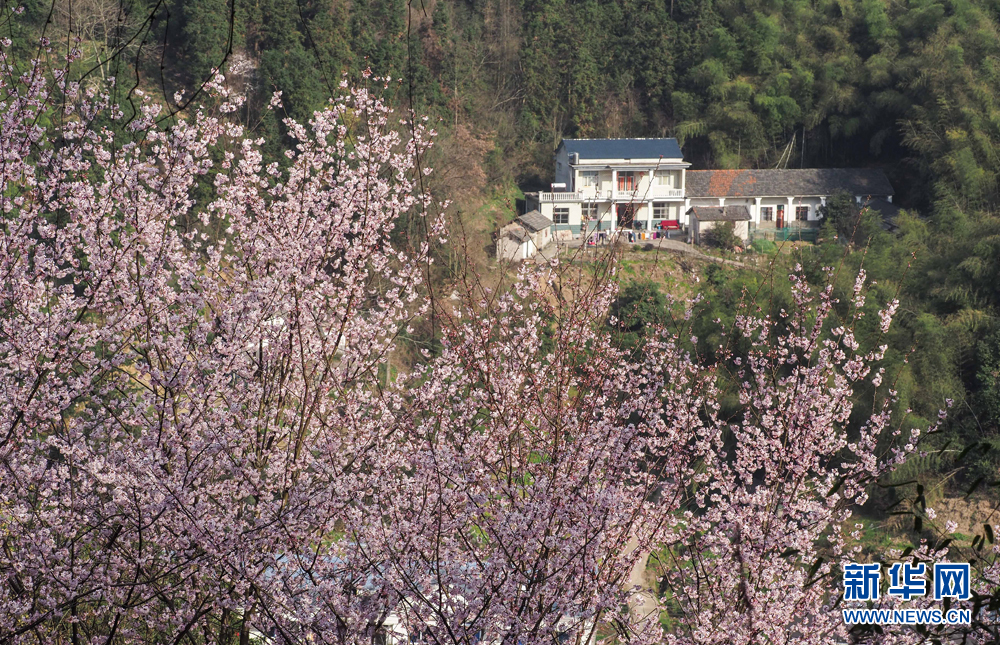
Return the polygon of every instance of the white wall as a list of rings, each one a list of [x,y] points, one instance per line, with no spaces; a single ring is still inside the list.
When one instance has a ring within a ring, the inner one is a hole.
[[[597,170],[598,174],[598,183],[596,186],[584,187],[580,178],[581,172],[591,172],[594,170],[580,169],[575,169],[574,183],[568,186],[583,195],[584,199],[594,200],[595,199],[606,199],[610,191],[613,190],[613,174],[612,170],[606,169]]]
[[[814,222],[820,220],[819,208],[822,206],[822,198],[818,197],[805,197],[807,198],[796,199],[795,205],[809,206],[810,209],[808,217],[808,221]]]
[[[541,202],[538,206],[539,211],[555,223],[553,227],[553,231],[569,230],[576,236],[580,235],[582,221],[582,202]],[[640,221],[644,224],[643,228],[648,230],[650,221],[664,219],[676,219],[681,221],[685,220],[683,201],[669,201],[666,217],[654,217],[651,202],[638,202],[634,204],[636,209],[635,220]],[[609,202],[597,202],[597,217],[589,222],[591,228],[597,228],[598,221],[602,230],[609,230],[611,226],[612,215],[617,213],[617,206]],[[562,224],[556,223],[555,208],[567,208],[569,212],[568,224]],[[616,222],[616,228],[621,228],[620,222]]]
[[[809,213],[804,221],[813,222],[818,221],[818,209],[822,201],[821,197],[815,196],[813,197],[793,197],[790,205],[788,198],[777,197],[771,198],[763,198],[761,201],[761,206],[769,206],[774,208],[774,219],[771,221],[776,221],[777,211],[776,207],[780,205],[784,206],[786,223],[799,221],[795,214],[796,207],[805,206],[809,208]],[[761,223],[760,214],[750,210],[755,222]]]
[[[720,221],[708,221],[702,222],[695,220],[691,227],[692,237],[694,244],[700,244],[704,242],[704,235],[709,231],[727,223]],[[733,225],[734,234],[742,240],[746,241],[749,236],[749,221],[735,221]]]
[[[506,235],[502,235],[497,241],[496,248],[496,252],[497,260],[502,262],[507,261],[518,261],[523,259],[522,244]]]
[[[553,221],[555,231],[562,230],[566,230],[567,224],[556,223],[555,212],[555,208],[565,208],[569,210],[569,216],[568,225],[574,227],[578,232],[581,219],[582,209],[580,202],[542,202],[539,207],[541,214]]]

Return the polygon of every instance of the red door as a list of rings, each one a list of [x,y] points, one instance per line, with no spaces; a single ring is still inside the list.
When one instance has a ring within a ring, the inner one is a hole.
[[[784,205],[777,205],[776,212],[776,228],[784,228]]]

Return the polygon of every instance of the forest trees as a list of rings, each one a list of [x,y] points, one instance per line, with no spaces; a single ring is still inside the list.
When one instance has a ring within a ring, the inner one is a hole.
[[[364,71],[408,81],[392,91],[395,105],[412,105],[454,127],[460,123],[497,143],[497,155],[515,162],[498,177],[545,183],[552,151],[563,136],[678,136],[685,148],[685,157],[701,167],[886,165],[896,186],[909,185],[905,205],[926,208],[935,203],[974,212],[996,202],[999,166],[994,150],[1000,140],[997,116],[997,11],[988,0],[932,0],[902,3],[716,0],[618,0],[611,2],[545,0],[466,3],[443,0],[418,6],[392,0],[233,3],[217,0],[171,1],[150,6],[128,3],[119,5],[110,42],[107,28],[87,29],[95,9],[105,16],[114,8],[107,4],[55,2],[58,24],[76,21],[89,68],[122,77],[133,72],[124,65],[112,71],[97,63],[96,51],[127,42],[129,63],[139,62],[138,75],[168,103],[178,89],[190,96],[212,69],[236,63],[253,69],[249,116],[262,117],[270,139],[285,135],[265,107],[272,91],[283,91],[289,113],[304,122],[345,73],[358,85]],[[3,26],[22,57],[47,27],[48,6],[38,0],[25,0],[24,17]]]
[[[368,66],[376,74],[413,81],[397,98],[406,103],[415,92],[423,109],[436,116],[458,116],[486,131],[512,127],[498,139],[509,152],[528,146],[526,166],[538,155],[546,159],[562,136],[678,136],[685,145],[686,157],[705,167],[816,166],[908,162],[893,180],[917,180],[914,202],[948,198],[976,209],[996,198],[997,87],[997,11],[987,0],[932,0],[905,3],[820,1],[750,2],[743,0],[618,0],[611,2],[545,0],[462,3],[446,0],[419,6],[391,0],[234,3],[221,0],[170,1],[159,5],[58,2],[53,5],[59,26],[73,23],[88,56],[115,43],[143,49],[140,74],[156,83],[166,101],[180,88],[190,94],[214,67],[227,66],[227,52],[257,68],[255,108],[264,106],[272,90],[284,91],[293,115],[301,119],[320,106],[345,71],[357,83]],[[45,31],[49,6],[38,0],[25,0],[23,23],[4,26],[19,52],[30,51],[33,38]],[[113,26],[94,28],[98,17]]]

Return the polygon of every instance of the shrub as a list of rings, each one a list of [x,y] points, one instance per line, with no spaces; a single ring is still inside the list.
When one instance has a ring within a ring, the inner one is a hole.
[[[719,248],[730,251],[743,245],[743,241],[735,232],[735,226],[733,222],[726,222],[711,229],[704,234],[705,243],[709,246]]]

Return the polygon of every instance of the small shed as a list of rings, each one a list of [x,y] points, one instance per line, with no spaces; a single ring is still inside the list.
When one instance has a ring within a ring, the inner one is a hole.
[[[501,261],[520,261],[531,257],[536,251],[534,245],[528,232],[519,224],[515,222],[501,228],[496,244],[497,259]]]
[[[496,245],[497,256],[498,260],[510,260],[519,261],[531,258],[538,250],[543,248],[553,241],[552,234],[553,222],[536,210],[521,216],[516,220],[500,229]]]
[[[693,244],[701,244],[703,235],[710,230],[723,223],[730,222],[734,223],[734,232],[740,239],[745,240],[749,237],[749,223],[751,216],[746,206],[723,206],[719,207],[695,206],[686,211],[690,219]]]

